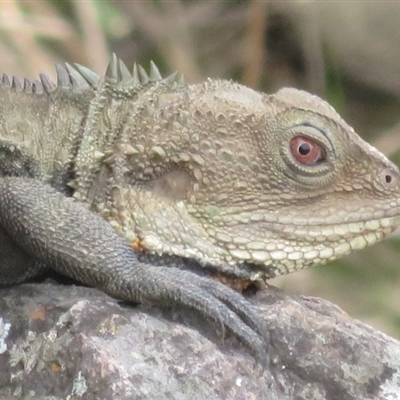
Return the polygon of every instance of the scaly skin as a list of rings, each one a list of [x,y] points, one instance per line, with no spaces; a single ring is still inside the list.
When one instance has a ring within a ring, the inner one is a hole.
[[[359,137],[326,102],[305,92],[285,88],[273,95],[259,93],[232,82],[210,80],[198,85],[188,85],[172,76],[163,80],[153,64],[149,77],[139,66],[131,73],[114,56],[103,79],[82,66],[57,66],[58,82],[55,86],[42,74],[40,82],[20,84],[3,76],[0,100],[0,254],[6,260],[0,270],[0,284],[10,284],[20,282],[48,268],[103,290],[115,297],[132,301],[148,301],[159,304],[191,307],[213,319],[232,332],[256,354],[261,354],[266,344],[266,329],[261,319],[243,297],[220,283],[198,275],[206,271],[226,277],[251,281],[265,279],[327,261],[374,243],[390,233],[400,222],[400,176],[397,167]]]

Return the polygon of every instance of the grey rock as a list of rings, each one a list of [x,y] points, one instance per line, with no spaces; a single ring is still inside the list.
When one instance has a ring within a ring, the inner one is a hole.
[[[351,318],[337,307],[321,299],[306,297],[291,297],[271,286],[250,298],[268,322],[271,340],[268,350],[269,362],[264,368],[232,337],[215,337],[212,323],[187,310],[163,310],[145,305],[135,305],[119,302],[94,289],[45,281],[1,289],[0,308],[0,399],[7,399],[252,399],[283,400],[312,399],[346,400],[375,399],[400,399],[400,343],[364,324]]]

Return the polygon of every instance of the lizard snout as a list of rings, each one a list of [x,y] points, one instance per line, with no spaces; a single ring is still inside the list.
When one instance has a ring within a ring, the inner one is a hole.
[[[373,185],[376,189],[385,193],[398,193],[400,196],[400,173],[397,167],[394,165],[392,166],[388,166],[381,169],[377,172],[374,180],[373,181]]]

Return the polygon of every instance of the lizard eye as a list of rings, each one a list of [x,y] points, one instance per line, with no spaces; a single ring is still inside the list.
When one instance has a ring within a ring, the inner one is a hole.
[[[304,136],[296,136],[290,140],[290,149],[293,156],[296,160],[302,164],[307,165],[315,165],[325,160],[325,151],[322,145],[312,139],[308,138]]]

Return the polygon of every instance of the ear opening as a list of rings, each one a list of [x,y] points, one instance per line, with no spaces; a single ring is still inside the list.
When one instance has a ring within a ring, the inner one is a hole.
[[[188,173],[181,169],[174,169],[148,182],[147,186],[154,194],[166,197],[173,200],[183,200],[187,198],[188,193],[192,187],[192,180]]]

